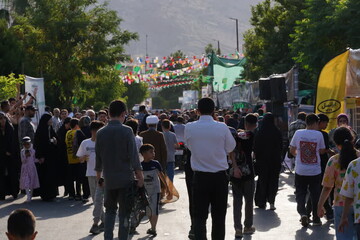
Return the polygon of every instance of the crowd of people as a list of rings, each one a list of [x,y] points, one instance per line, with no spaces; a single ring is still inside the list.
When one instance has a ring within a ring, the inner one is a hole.
[[[81,111],[74,111],[46,108],[35,128],[32,118],[38,113],[31,100],[24,104],[24,99],[11,99],[1,102],[0,125],[0,201],[9,195],[16,199],[21,189],[26,194],[28,203],[35,196],[40,196],[43,201],[53,201],[59,194],[59,187],[64,185],[64,195],[71,201],[80,201],[87,203],[91,197],[94,204],[93,221],[90,232],[97,235],[104,230],[104,239],[112,239],[117,211],[119,218],[118,239],[126,239],[134,231],[127,222],[133,200],[129,195],[129,189],[133,189],[135,180],[137,188],[146,187],[150,209],[147,213],[152,227],[146,232],[153,236],[157,235],[156,227],[162,194],[158,175],[162,171],[174,183],[175,151],[180,148],[184,150],[184,166],[191,221],[189,239],[206,240],[206,223],[210,206],[212,218],[211,237],[215,240],[225,239],[225,221],[228,199],[229,181],[233,191],[233,218],[236,238],[240,238],[245,234],[252,234],[256,231],[253,221],[254,204],[261,209],[277,210],[275,203],[280,173],[283,168],[284,154],[295,162],[295,194],[302,227],[322,225],[321,218],[325,216],[328,221],[334,220],[337,239],[356,239],[360,232],[360,168],[359,152],[356,148],[357,133],[349,126],[349,118],[345,113],[338,116],[338,127],[329,133],[325,132],[329,119],[325,114],[299,113],[297,120],[289,125],[287,133],[279,126],[280,120],[271,113],[259,109],[256,113],[224,110],[216,110],[212,98],[199,99],[197,110],[156,112],[151,114],[141,105],[138,113],[127,111],[123,101],[113,101],[108,107],[96,112],[91,108]],[[242,215],[243,201],[246,208]]]

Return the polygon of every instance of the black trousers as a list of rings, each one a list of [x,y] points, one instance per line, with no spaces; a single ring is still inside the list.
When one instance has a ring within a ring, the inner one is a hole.
[[[188,149],[187,152],[187,156],[186,154],[187,160],[184,166],[185,174],[185,178],[188,196],[189,202],[189,212],[191,220],[191,230],[193,227],[193,220],[194,216],[193,205],[193,177],[194,173],[191,167],[190,159],[191,155],[191,153]]]
[[[256,187],[255,200],[255,205],[261,207],[265,206],[268,201],[270,204],[274,204],[278,189],[279,176],[281,168],[281,164],[279,163],[279,164],[274,166],[260,165],[258,169],[258,178]]]
[[[88,179],[86,176],[87,167],[87,163],[85,161],[84,163],[80,163],[79,171],[80,171],[79,175],[80,181],[82,188],[83,194],[83,198],[87,199],[88,198],[90,197],[90,190],[89,186]]]
[[[213,240],[225,240],[225,221],[227,208],[228,192],[228,179],[225,171],[215,173],[201,172],[194,172],[193,184],[194,230],[196,240],[206,240],[206,222],[208,217],[209,207],[211,204],[212,230],[211,235]]]
[[[297,205],[297,210],[300,215],[307,215],[306,206],[306,198],[307,192],[309,189],[312,206],[313,220],[318,222],[319,218],[317,215],[317,206],[320,194],[321,174],[313,176],[304,176],[296,174],[295,175],[296,199]]]
[[[79,175],[80,169],[80,164],[78,163],[76,164],[69,164],[68,166],[68,170],[67,189],[70,197],[81,196],[81,180]],[[75,189],[74,186],[74,180],[75,182]]]

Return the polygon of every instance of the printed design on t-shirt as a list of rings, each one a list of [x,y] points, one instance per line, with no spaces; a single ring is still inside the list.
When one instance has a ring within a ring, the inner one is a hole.
[[[317,156],[316,152],[317,148],[317,143],[315,142],[300,141],[300,159],[302,163],[307,164],[316,164],[317,162]]]
[[[95,151],[95,147],[91,147],[87,146],[86,149],[87,152],[94,153]]]

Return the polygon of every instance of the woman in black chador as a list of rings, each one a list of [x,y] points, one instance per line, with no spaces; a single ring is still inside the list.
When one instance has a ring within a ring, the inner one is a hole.
[[[278,190],[278,186],[279,176],[281,168],[282,142],[282,135],[279,129],[275,126],[274,115],[268,112],[263,118],[262,125],[259,130],[255,136],[254,149],[256,160],[256,169],[258,176],[258,178],[255,195],[255,205],[261,208],[265,208],[267,201],[270,205],[270,209],[275,211],[275,198]]]
[[[40,184],[40,188],[38,193],[44,201],[52,201],[58,194],[57,173],[58,161],[57,142],[58,142],[56,134],[52,127],[52,116],[48,114],[44,114],[41,118],[37,129],[35,134],[34,147],[36,154],[36,158],[40,161],[37,164],[37,168]]]
[[[17,149],[14,142],[14,138],[16,138],[13,127],[9,122],[4,113],[0,113],[0,200],[5,200],[5,195],[12,195],[14,199],[16,199],[19,191],[19,176],[16,171],[15,159],[14,157]]]

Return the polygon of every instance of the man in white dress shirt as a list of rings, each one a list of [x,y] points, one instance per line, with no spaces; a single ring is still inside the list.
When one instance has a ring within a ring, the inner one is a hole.
[[[227,154],[234,150],[236,143],[228,128],[224,123],[216,122],[212,117],[215,107],[213,100],[209,98],[201,98],[198,103],[198,111],[200,115],[200,119],[196,122],[188,123],[185,128],[185,142],[191,152],[191,167],[194,172],[193,188],[194,220],[194,231],[196,240],[202,240],[206,239],[206,224],[210,203],[211,205],[212,227],[212,240],[221,240],[225,239],[225,220],[227,207],[228,189],[228,180],[226,170],[228,169]]]

